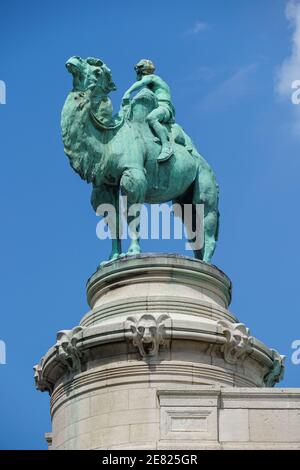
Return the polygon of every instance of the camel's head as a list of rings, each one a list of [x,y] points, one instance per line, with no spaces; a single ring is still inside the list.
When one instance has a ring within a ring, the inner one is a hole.
[[[72,56],[66,63],[66,68],[73,76],[73,91],[85,91],[89,89],[93,89],[97,87],[99,90],[106,94],[116,89],[116,87],[112,79],[111,72],[109,68],[100,59],[89,57],[87,59],[83,59],[78,56]]]

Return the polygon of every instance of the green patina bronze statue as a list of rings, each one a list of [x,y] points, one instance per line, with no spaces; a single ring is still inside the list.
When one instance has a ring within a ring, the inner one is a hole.
[[[183,207],[187,204],[192,205],[193,215],[186,225],[186,231],[190,241],[193,241],[197,218],[196,204],[204,204],[204,243],[202,248],[194,250],[195,257],[209,263],[215,250],[219,223],[218,200],[219,191],[214,174],[209,165],[197,151],[192,141],[180,126],[174,122],[175,114],[168,85],[154,73],[155,69],[154,64],[149,60],[142,60],[136,65],[137,81],[124,94],[120,111],[114,116],[109,93],[116,89],[110,70],[100,59],[91,58],[83,59],[75,55],[67,61],[66,67],[73,76],[73,90],[69,93],[62,111],[62,134],[65,151],[72,167],[82,178],[93,185],[91,201],[95,212],[101,204],[112,204],[119,213],[119,194],[127,195],[127,221],[129,225],[133,217],[129,207],[138,204],[146,203],[155,204],[171,201]],[[113,260],[122,256],[121,241],[118,235],[112,242],[112,250],[109,259]],[[139,237],[133,236],[126,256],[140,253]],[[138,93],[131,99],[134,90]]]

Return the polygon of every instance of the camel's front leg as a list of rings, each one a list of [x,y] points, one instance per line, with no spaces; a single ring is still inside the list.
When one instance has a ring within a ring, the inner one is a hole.
[[[115,260],[119,258],[122,253],[122,249],[120,235],[120,210],[119,191],[114,190],[113,199],[113,205],[115,209],[114,214],[113,212],[113,217],[108,219],[108,227],[110,231],[112,240],[112,248],[111,252],[109,256],[109,261]]]
[[[140,225],[141,203],[144,203],[147,184],[144,169],[128,169],[123,172],[120,184],[122,195],[127,197],[127,211],[126,215],[128,226],[128,232],[131,242],[126,255],[135,255],[141,253],[140,242]]]
[[[121,245],[121,240],[118,238],[113,238],[112,241],[112,248],[108,261],[110,261],[118,259],[121,255],[121,250],[122,252]]]
[[[119,188],[106,185],[102,185],[93,188],[91,200],[92,205],[96,213],[104,218],[109,230],[112,242],[112,249],[108,261],[101,262],[101,265],[113,260],[117,259],[121,256],[122,248],[121,250],[120,227],[120,218],[119,213],[120,209],[119,204]]]
[[[126,255],[135,255],[141,253],[140,242],[140,220],[141,204],[136,203],[134,204],[128,204],[127,211],[128,234],[130,239],[130,244]]]

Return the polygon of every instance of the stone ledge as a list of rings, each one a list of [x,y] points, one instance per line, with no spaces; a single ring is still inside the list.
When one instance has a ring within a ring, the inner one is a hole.
[[[94,308],[101,297],[112,289],[123,287],[133,284],[152,283],[171,283],[174,285],[189,286],[193,289],[197,289],[201,283],[203,289],[207,289],[209,297],[211,296],[209,292],[213,293],[212,297],[217,304],[219,300],[221,306],[227,308],[231,300],[231,282],[227,276],[220,270],[216,267],[195,259],[177,255],[169,254],[155,254],[149,253],[123,258],[105,265],[98,270],[87,282],[87,297],[89,305]]]
[[[141,296],[128,298],[126,302],[114,301],[108,302],[93,309],[85,314],[80,323],[81,326],[86,327],[94,326],[107,321],[113,322],[116,318],[124,317],[138,313],[142,314],[147,313],[156,314],[165,311],[173,315],[182,315],[186,317],[190,316],[193,317],[218,321],[219,320],[226,320],[233,323],[238,322],[236,316],[224,308],[208,301],[202,300],[201,301],[187,297],[175,299],[174,296],[162,295]]]

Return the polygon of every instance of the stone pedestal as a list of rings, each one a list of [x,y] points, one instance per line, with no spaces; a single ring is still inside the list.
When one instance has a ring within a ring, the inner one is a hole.
[[[109,263],[97,271],[87,282],[87,298],[91,309],[83,318],[79,326],[58,332],[56,344],[50,349],[35,368],[36,386],[43,391],[48,390],[51,396],[52,437],[47,433],[47,440],[53,449],[190,449],[223,448],[300,448],[300,389],[269,389],[283,376],[283,357],[251,335],[249,329],[227,310],[231,299],[231,283],[227,276],[215,267],[194,259],[173,255],[144,254]]]

